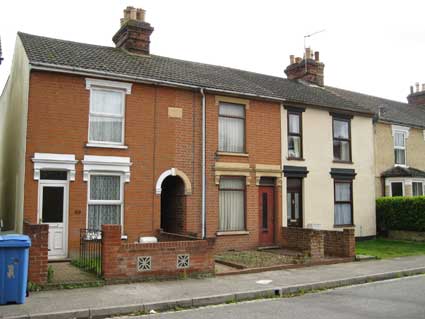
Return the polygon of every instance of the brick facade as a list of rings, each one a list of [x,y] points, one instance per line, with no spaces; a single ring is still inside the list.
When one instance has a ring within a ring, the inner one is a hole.
[[[121,242],[121,227],[118,225],[102,225],[103,234],[102,247],[102,269],[104,279],[108,281],[125,280],[146,280],[153,277],[157,278],[164,277],[168,278],[177,277],[182,274],[186,275],[197,274],[210,274],[214,273],[214,240],[204,240],[168,241],[146,244],[130,244]],[[187,264],[178,269],[178,260],[179,256],[188,256]],[[143,265],[139,265],[139,258],[149,258],[149,262],[145,259]]]
[[[128,242],[136,242],[139,236],[152,236],[159,232],[161,216],[161,195],[155,194],[155,186],[159,176],[171,168],[177,168],[188,177],[192,190],[191,194],[185,195],[184,205],[185,209],[183,233],[201,237],[201,94],[195,91],[133,83],[131,94],[126,95],[125,116],[125,144],[128,149],[114,149],[87,147],[90,91],[86,89],[84,77],[56,73],[31,71],[26,150],[24,217],[34,224],[37,220],[38,182],[34,178],[34,165],[31,159],[36,152],[43,153],[74,154],[77,159],[75,181],[69,181],[68,253],[71,258],[79,254],[79,230],[86,227],[87,205],[87,182],[83,181],[83,166],[81,162],[85,155],[129,157],[132,163],[130,181],[124,184],[124,216],[123,233],[128,236]],[[215,95],[206,94],[206,111],[207,135],[206,139],[207,215],[207,238],[215,237],[218,230],[218,186],[215,182],[214,164],[225,162],[249,164],[250,175],[246,191],[246,229],[248,233],[243,235],[221,236],[217,238],[216,245],[218,250],[255,248],[259,244],[258,191],[255,168],[257,164],[280,166],[281,137],[280,132],[280,103],[249,99],[246,108],[246,156],[218,155],[218,104],[221,98]],[[275,238],[280,237],[281,213],[281,186],[275,186]],[[181,109],[181,117],[170,116],[170,107]]]
[[[24,222],[23,230],[25,234],[29,236],[31,240],[31,246],[29,250],[29,266],[28,281],[38,284],[43,284],[47,283],[48,263],[48,229],[50,227],[46,224],[33,224],[26,222]]]

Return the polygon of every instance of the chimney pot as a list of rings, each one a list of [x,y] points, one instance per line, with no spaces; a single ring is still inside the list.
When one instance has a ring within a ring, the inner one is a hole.
[[[295,56],[294,55],[290,55],[290,65],[294,64],[295,62]]]
[[[410,94],[413,94],[414,92],[414,88],[412,84],[410,87]]]
[[[423,83],[422,86],[422,91],[425,91],[425,83]]]
[[[319,62],[320,60],[320,56],[319,51],[315,51],[317,52],[314,52],[314,58],[316,62]]]
[[[311,47],[310,49],[309,47],[305,49],[305,59],[311,59]]]

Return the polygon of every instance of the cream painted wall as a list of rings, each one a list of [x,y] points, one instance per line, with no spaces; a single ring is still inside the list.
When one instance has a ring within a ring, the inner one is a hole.
[[[352,148],[352,156],[353,164],[333,163],[332,117],[328,111],[308,108],[302,113],[303,137],[303,153],[304,161],[287,160],[287,111],[282,107],[281,111],[282,131],[282,165],[299,166],[305,166],[309,172],[307,176],[303,181],[303,226],[306,227],[310,224],[319,224],[322,229],[333,230],[334,226],[334,181],[331,177],[330,172],[331,168],[343,168],[354,169],[357,174],[353,182],[353,211],[356,236],[371,236],[376,235],[375,201],[374,158],[374,136],[372,118],[356,116],[351,120]],[[287,221],[286,192],[286,178],[282,177],[282,205],[283,223],[285,227]]]
[[[4,230],[13,230],[22,233],[24,186],[26,135],[29,86],[29,62],[19,37],[17,37],[11,71],[8,81],[0,99],[0,182],[0,217],[4,223]]]
[[[383,191],[383,181],[380,175],[385,171],[393,167],[394,167],[394,146],[392,132],[392,125],[387,123],[381,123],[379,122],[375,124],[375,144],[376,162],[375,169],[376,191],[377,197],[384,196]],[[409,135],[406,141],[406,160],[407,166],[425,171],[425,143],[424,130],[410,127],[409,130]],[[398,180],[393,178],[393,181]]]

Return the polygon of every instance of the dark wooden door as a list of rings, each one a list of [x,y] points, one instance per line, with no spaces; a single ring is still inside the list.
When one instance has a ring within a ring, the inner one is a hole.
[[[287,181],[287,223],[289,227],[303,227],[302,214],[302,179],[294,178],[288,178]]]
[[[260,186],[259,189],[259,241],[260,245],[272,245],[274,242],[274,187],[270,186]]]

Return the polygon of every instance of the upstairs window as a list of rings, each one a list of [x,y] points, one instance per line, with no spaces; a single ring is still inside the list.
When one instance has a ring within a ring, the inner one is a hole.
[[[350,119],[338,118],[333,118],[333,153],[335,161],[342,161],[347,162],[351,161],[351,140],[350,123]]]
[[[219,151],[235,153],[245,153],[245,105],[221,102],[219,105]]]
[[[393,135],[394,137],[394,148],[395,164],[398,165],[406,165],[406,148],[405,144],[406,136],[404,132],[396,131],[395,131]]]
[[[98,143],[123,144],[124,140],[123,138],[124,134],[124,103],[125,97],[124,92],[120,91],[100,89],[101,88],[92,88],[90,99],[89,134],[89,142]]]
[[[89,126],[88,135],[89,146],[120,147],[124,147],[124,140],[125,98],[126,94],[131,94],[132,84],[128,83],[103,80],[86,78],[86,89],[90,90]]]
[[[301,113],[298,112],[288,111],[288,158],[295,158],[297,159],[302,158],[302,126],[301,117],[302,119]]]

